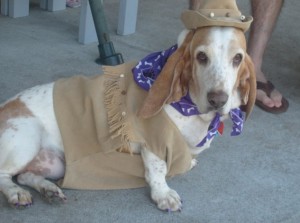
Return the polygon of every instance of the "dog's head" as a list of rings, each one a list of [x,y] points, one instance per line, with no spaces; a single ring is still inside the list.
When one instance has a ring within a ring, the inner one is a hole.
[[[223,114],[228,114],[232,108],[236,108],[242,105],[247,117],[252,110],[255,101],[256,87],[255,75],[253,65],[249,56],[246,51],[246,43],[245,36],[242,30],[230,27],[205,27],[194,30],[185,30],[179,35],[178,42],[178,49],[170,56],[161,73],[151,88],[139,113],[142,118],[148,118],[156,114],[160,111],[164,104],[177,101],[189,92],[193,101],[197,106],[200,113],[207,113],[213,111]]]

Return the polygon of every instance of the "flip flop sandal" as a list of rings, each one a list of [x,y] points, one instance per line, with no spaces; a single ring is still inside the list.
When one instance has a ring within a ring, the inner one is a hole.
[[[289,106],[289,103],[283,96],[281,101],[282,105],[279,107],[269,107],[261,102],[263,101],[256,100],[255,104],[260,108],[265,111],[271,113],[275,114],[279,114],[287,111],[287,110]],[[260,90],[264,91],[269,98],[272,92],[275,88],[273,84],[269,81],[266,82],[268,83],[262,83],[264,82],[257,81],[257,89]]]

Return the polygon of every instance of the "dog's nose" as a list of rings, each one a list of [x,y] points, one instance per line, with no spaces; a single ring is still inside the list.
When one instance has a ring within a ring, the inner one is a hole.
[[[228,95],[224,92],[223,91],[219,91],[215,92],[216,91],[212,91],[207,94],[207,99],[209,103],[214,109],[218,109],[224,106],[228,100]]]

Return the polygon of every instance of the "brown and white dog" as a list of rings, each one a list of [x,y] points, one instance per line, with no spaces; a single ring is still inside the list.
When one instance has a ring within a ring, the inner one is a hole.
[[[153,85],[140,111],[139,115],[146,118],[155,115],[162,107],[178,128],[188,144],[193,155],[199,154],[204,149],[209,147],[210,142],[199,148],[194,146],[206,135],[210,123],[217,112],[223,115],[222,119],[226,118],[231,109],[244,105],[247,116],[251,112],[255,99],[255,76],[251,60],[246,52],[246,43],[244,33],[241,29],[230,27],[206,27],[193,30],[184,30],[178,37],[178,48],[172,61],[168,65],[171,70],[176,66],[177,71],[168,77],[161,78],[167,80],[163,84],[158,82]],[[23,189],[12,181],[12,177],[18,175],[17,180],[19,184],[25,185],[33,188],[45,196],[53,196],[65,201],[65,196],[59,187],[46,179],[59,179],[64,177],[65,171],[64,148],[54,111],[52,94],[54,83],[37,86],[22,92],[0,106],[0,189],[7,198],[9,203],[13,206],[31,206],[32,198],[29,192]],[[135,151],[141,154],[145,167],[145,179],[150,184],[152,198],[160,209],[176,211],[181,209],[181,201],[179,195],[167,185],[165,177],[167,173],[166,163],[144,147],[139,145]],[[168,104],[185,95],[188,90],[191,97],[202,115],[190,116],[183,116]],[[193,160],[191,167],[195,165],[197,161]]]

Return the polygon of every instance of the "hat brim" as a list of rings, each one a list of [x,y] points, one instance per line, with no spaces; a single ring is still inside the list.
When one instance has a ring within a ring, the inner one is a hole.
[[[182,21],[187,29],[195,29],[203,27],[215,26],[228,27],[233,27],[241,29],[245,32],[248,30],[253,20],[253,17],[249,16],[245,17],[245,19],[243,20],[239,20],[234,18],[226,17],[215,17],[211,18],[203,14],[202,14],[198,11],[191,10],[187,10],[182,13],[181,18]]]

